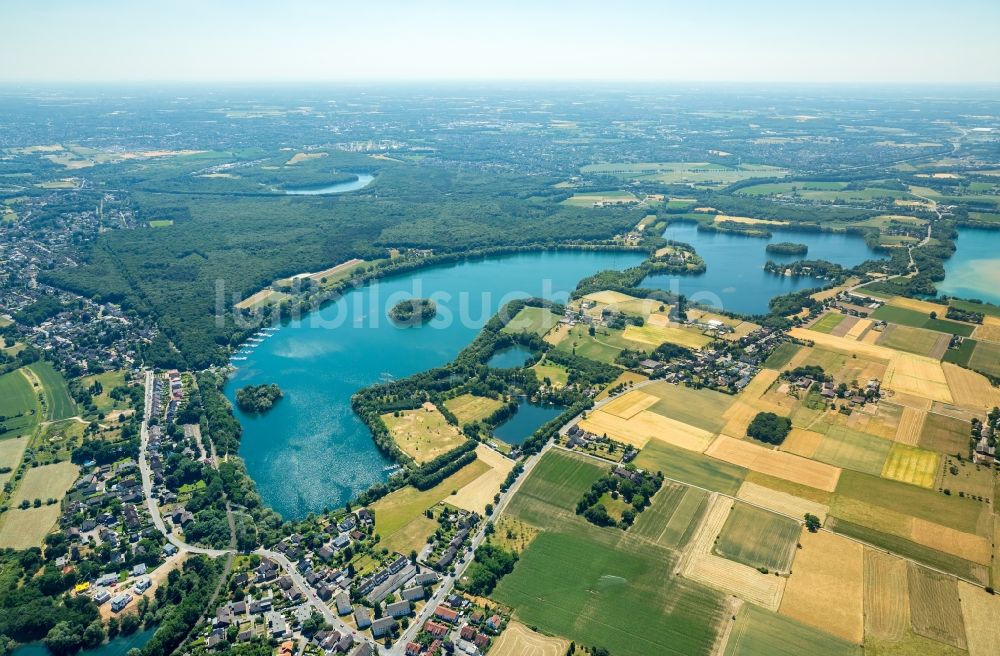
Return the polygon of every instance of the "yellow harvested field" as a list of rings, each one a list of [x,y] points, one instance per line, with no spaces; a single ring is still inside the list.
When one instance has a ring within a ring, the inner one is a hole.
[[[813,461],[788,453],[769,449],[750,442],[721,435],[705,451],[706,455],[762,473],[830,492],[834,491],[840,476],[841,469],[827,464]]]
[[[711,342],[713,338],[702,334],[694,329],[676,325],[656,326],[648,324],[641,326],[630,325],[626,326],[622,336],[626,339],[655,347],[667,342],[693,349],[699,349]]]
[[[569,650],[569,641],[559,638],[542,635],[515,621],[511,621],[501,635],[495,639],[490,651],[490,656],[563,656]]]
[[[501,485],[514,465],[514,461],[484,445],[479,445],[476,450],[478,460],[488,465],[490,469],[471,482],[458,490],[457,494],[449,497],[447,501],[451,505],[483,515],[487,504],[492,504],[494,497],[500,490]]]
[[[624,419],[598,409],[579,423],[581,428],[597,435],[607,435],[613,439],[641,448],[653,438],[668,444],[692,451],[701,452],[710,444],[714,435],[710,432],[658,414],[647,410],[642,411],[628,419]]]
[[[824,522],[829,511],[829,506],[779,491],[748,481],[743,481],[736,497],[747,502],[799,520],[803,520],[806,513],[814,514]]]
[[[445,401],[444,406],[455,415],[460,425],[477,421],[489,416],[505,404],[500,400],[466,393]]]
[[[956,578],[918,565],[910,561],[907,571],[911,616],[911,626],[916,633],[960,649],[966,649],[966,634]]]
[[[614,305],[620,303],[625,303],[643,300],[626,294],[610,290],[605,290],[585,295],[583,298],[600,304],[609,305]]]
[[[897,296],[888,300],[887,305],[897,307],[908,309],[929,315],[932,311],[943,318],[947,310],[947,306],[917,299]]]
[[[352,270],[365,262],[363,259],[355,258],[319,272],[308,274],[308,278],[317,282],[321,281],[325,278],[329,278],[345,272]]]
[[[546,334],[543,338],[545,342],[555,346],[561,342],[569,335],[570,327],[568,324],[558,324]]]
[[[895,359],[891,361],[886,377],[883,384],[891,389],[947,403],[953,403],[953,396],[947,379],[940,362],[921,356],[900,352],[892,351],[895,355]],[[955,365],[945,365],[956,368]]]
[[[668,314],[652,313],[647,319],[645,324],[658,327],[668,327],[671,323],[670,319]]]
[[[864,595],[865,635],[880,640],[894,642],[903,638],[909,629],[910,623],[909,596],[907,578],[907,562],[901,558],[870,548],[864,548]]]
[[[733,505],[732,499],[714,494],[709,502],[709,507],[678,565],[678,570],[684,577],[738,597],[773,611],[779,608],[787,579],[771,574],[764,574],[749,566],[726,559],[711,553],[717,537],[725,524]]]
[[[984,341],[1000,342],[1000,318],[986,316],[984,320],[983,324],[976,327],[972,337],[977,340]]]
[[[793,428],[780,447],[781,450],[790,453],[801,456],[805,458],[811,458],[825,437],[823,434],[799,428]]]
[[[947,383],[951,390],[954,400],[943,400],[948,403],[954,403],[959,406],[987,410],[1000,406],[1000,390],[993,387],[985,377],[977,373],[950,363],[944,363],[943,368]]]
[[[873,322],[869,319],[859,319],[848,331],[844,336],[848,339],[857,340],[869,329]]]
[[[723,334],[720,338],[730,341],[737,341],[745,337],[756,330],[760,328],[760,326],[752,322],[744,321],[734,327],[733,332]]]
[[[422,408],[400,411],[398,416],[388,412],[381,417],[392,437],[401,450],[419,463],[427,462],[462,444],[466,440],[456,427],[451,425],[436,407],[430,403],[425,403]]]
[[[736,401],[723,415],[727,422],[723,427],[722,432],[731,435],[745,435],[748,426],[759,411],[757,408],[743,401]]]
[[[654,405],[659,401],[658,397],[646,393],[640,390],[634,390],[614,399],[601,407],[602,411],[619,417],[623,419],[630,419],[641,411],[645,410]]]
[[[327,157],[327,152],[309,153],[299,152],[292,156],[285,164],[287,166],[294,165],[304,161],[307,161]]]
[[[761,219],[750,217],[725,215],[723,214],[717,214],[714,220],[715,223],[724,222],[730,222],[751,225],[788,225],[787,221],[767,219]]]
[[[862,335],[858,341],[863,343],[870,344],[875,344],[882,334],[881,332],[872,330]]]
[[[912,539],[919,544],[980,564],[989,565],[992,557],[992,542],[986,538],[973,534],[963,532],[918,518],[912,518]]]
[[[888,479],[895,480],[929,489],[933,487],[940,466],[941,456],[937,453],[913,447],[896,441],[892,446],[883,467],[881,476]]]
[[[634,384],[648,380],[648,377],[642,374],[630,371],[624,371],[623,373],[596,396],[594,400],[599,401],[609,396],[609,391],[619,385],[629,383]]]
[[[34,508],[22,509],[14,507],[5,512],[0,520],[0,548],[23,549],[34,547],[40,547],[45,537],[54,526],[60,515],[60,504],[52,504]]]
[[[778,370],[763,368],[758,373],[742,391],[740,395],[741,400],[759,399],[765,393],[778,378],[781,374]]]
[[[967,642],[967,648],[970,656],[995,656],[1000,653],[1000,597],[963,581],[958,581],[958,588]]]
[[[255,308],[266,303],[270,296],[276,293],[274,290],[269,289],[263,289],[235,304],[236,309],[250,309]]]
[[[857,644],[862,642],[864,635],[864,549],[861,544],[829,532],[809,533],[804,527],[799,541],[802,548],[798,550],[779,611],[782,614]]]
[[[0,467],[10,468],[7,473],[0,473],[0,486],[2,486],[10,479],[20,463],[30,440],[28,435],[0,440]]]
[[[896,442],[912,446],[917,446],[927,413],[923,410],[918,410],[904,405],[894,438]]]
[[[925,413],[931,410],[934,403],[931,399],[900,392],[896,392],[891,398],[893,403],[907,408],[911,408]]]
[[[35,499],[40,499],[44,505],[49,498],[61,501],[69,488],[76,480],[79,474],[79,468],[71,462],[61,462],[28,469],[20,483],[15,490],[9,501],[9,506],[15,508],[23,501],[34,502]],[[57,502],[54,506],[58,510],[59,506]]]

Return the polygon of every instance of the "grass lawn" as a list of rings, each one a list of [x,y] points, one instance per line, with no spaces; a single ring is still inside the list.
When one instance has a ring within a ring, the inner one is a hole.
[[[666,477],[688,483],[696,486],[734,496],[738,490],[747,472],[745,468],[734,465],[697,453],[671,446],[657,440],[651,440],[641,451],[635,462],[637,467],[653,471],[661,471]]]
[[[405,529],[412,521],[424,519],[423,512],[450,496],[452,491],[456,491],[477,478],[490,468],[487,464],[477,459],[429,490],[421,491],[411,486],[407,486],[393,492],[374,503],[371,507],[376,519],[376,530],[385,541],[389,539],[397,532]],[[422,545],[427,534],[424,534],[420,541]]]
[[[955,334],[967,337],[971,335],[974,329],[972,325],[944,319],[946,308],[942,306],[938,319],[931,319],[930,315],[908,308],[893,306],[887,304],[879,308],[872,313],[871,318],[914,328],[923,328],[934,331]]]
[[[796,521],[744,503],[736,503],[730,513],[715,543],[714,552],[723,557],[756,568],[764,567],[771,572],[789,572],[800,531],[800,524]]]
[[[503,402],[499,400],[471,394],[464,394],[445,401],[444,406],[454,414],[462,425],[480,420],[490,415],[498,409],[503,406]]]
[[[830,334],[844,319],[845,315],[835,312],[827,312],[809,328],[818,332]]]
[[[78,476],[79,468],[70,462],[59,463],[29,468],[13,493],[9,505],[16,508],[24,499],[31,503],[36,499],[40,499],[43,504],[49,499],[61,500]]]
[[[558,324],[560,317],[545,308],[525,306],[501,330],[508,333],[531,332],[543,337],[552,327]]]
[[[152,228],[160,228],[172,226],[175,222],[171,219],[159,219],[149,221],[149,226]]]
[[[807,626],[792,619],[750,604],[744,604],[738,615],[726,646],[725,656],[799,656],[803,654],[821,654],[825,656],[859,656],[861,652],[859,646]]]
[[[427,462],[462,444],[466,440],[456,427],[450,424],[441,412],[432,406],[428,406],[412,410],[399,411],[398,416],[393,413],[387,413],[381,416],[392,437],[401,449],[419,463]]]
[[[644,393],[658,397],[659,401],[649,408],[652,411],[667,417],[713,432],[719,432],[726,422],[721,415],[735,403],[735,397],[705,388],[700,389],[663,382],[651,384],[643,388]]]
[[[103,389],[101,393],[93,397],[94,404],[99,412],[107,412],[111,410],[126,406],[128,404],[118,402],[114,399],[110,397],[110,391],[116,387],[124,386],[125,382],[125,372],[121,370],[119,371],[113,371],[85,377],[80,381],[84,386],[88,388],[95,382],[99,382]]]
[[[533,369],[539,381],[544,381],[545,377],[549,379],[555,387],[560,387],[565,386],[568,382],[569,372],[565,367],[543,360],[534,366]]]
[[[557,348],[564,351],[573,353],[597,361],[612,364],[619,353],[626,348],[652,350],[648,345],[624,339],[622,331],[607,329],[603,328],[596,331],[594,336],[589,335],[587,326],[578,325],[571,328],[567,336],[558,344]]]
[[[41,407],[36,394],[28,380],[19,369],[0,376],[0,415],[7,417],[0,425],[0,438],[10,438],[31,434],[40,421]]]
[[[724,614],[722,595],[674,576],[672,570],[676,557],[673,553],[645,542],[633,543],[611,531],[592,528],[579,533],[547,532],[540,533],[523,553],[513,572],[501,580],[492,597],[512,608],[518,620],[543,632],[566,637],[586,645],[609,646],[617,656],[679,655],[689,656],[710,653]]]
[[[38,361],[26,367],[39,379],[47,401],[46,419],[51,420],[65,419],[77,415],[76,405],[70,395],[64,378],[48,361]]]
[[[56,523],[61,512],[59,504],[43,505],[38,508],[20,509],[16,508],[6,511],[0,519],[0,548],[24,549],[41,546],[44,538]]]

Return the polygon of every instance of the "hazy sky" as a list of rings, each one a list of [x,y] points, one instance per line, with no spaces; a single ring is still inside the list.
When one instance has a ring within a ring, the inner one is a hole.
[[[461,79],[572,79],[682,81],[933,82],[1000,82],[1000,0],[833,0],[662,0],[658,1],[384,0],[352,1],[260,0],[0,0],[0,81],[275,81]]]

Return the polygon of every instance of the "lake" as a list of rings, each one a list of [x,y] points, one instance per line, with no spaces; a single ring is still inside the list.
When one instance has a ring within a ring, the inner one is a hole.
[[[93,649],[85,649],[77,652],[75,656],[125,656],[132,648],[142,648],[153,637],[157,627],[153,627],[139,631],[127,636],[120,635],[109,641]],[[11,656],[53,656],[52,652],[41,642],[37,642],[20,646],[12,652]]]
[[[770,298],[799,290],[823,286],[824,281],[806,277],[795,278],[775,275],[762,270],[768,259],[778,262],[790,262],[802,259],[823,259],[848,267],[882,256],[868,246],[860,234],[778,231],[769,239],[698,230],[695,222],[676,222],[669,225],[663,235],[667,239],[690,244],[705,261],[707,270],[704,274],[690,275],[660,274],[647,277],[640,286],[684,294],[690,300],[738,313],[755,314],[767,313]],[[790,256],[766,253],[767,243],[783,241],[806,244],[810,251],[804,256]]]
[[[499,350],[488,360],[487,365],[492,368],[507,369],[522,367],[534,354],[532,350],[522,345],[518,344],[513,346]]]
[[[1000,230],[964,227],[958,228],[957,251],[944,263],[945,279],[935,284],[939,293],[965,298],[974,298],[1000,305]]]
[[[566,409],[557,405],[532,403],[524,399],[520,399],[517,412],[505,422],[493,430],[493,434],[498,438],[511,445],[519,445],[543,425],[561,414]]]
[[[374,176],[369,174],[358,173],[355,180],[316,187],[290,188],[283,191],[287,195],[327,195],[343,193],[354,191],[364,188],[374,180]]]
[[[377,450],[366,426],[353,413],[349,400],[355,391],[383,380],[402,377],[446,364],[473,340],[487,320],[507,301],[536,295],[563,302],[580,279],[603,269],[623,269],[640,264],[645,255],[638,253],[580,251],[549,251],[501,256],[432,267],[380,280],[353,291],[318,311],[284,326],[251,350],[246,360],[241,362],[224,390],[232,401],[238,388],[249,384],[278,383],[285,396],[268,414],[253,417],[234,409],[244,429],[240,453],[265,502],[286,518],[301,518],[309,512],[338,507],[375,483],[387,480],[389,461]],[[429,297],[437,303],[438,316],[425,325],[399,328],[388,318],[388,312],[400,299]]]

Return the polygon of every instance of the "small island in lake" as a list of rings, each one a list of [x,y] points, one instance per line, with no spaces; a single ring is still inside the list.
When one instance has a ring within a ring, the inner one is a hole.
[[[272,408],[277,400],[283,397],[283,393],[277,384],[262,384],[260,385],[250,385],[239,389],[236,393],[236,398],[237,404],[243,411],[253,413],[262,413],[266,412]]]
[[[784,242],[767,244],[766,251],[768,253],[784,255],[805,255],[808,251],[808,246],[800,243]]]
[[[437,308],[435,302],[429,299],[422,298],[403,300],[391,309],[389,316],[395,323],[403,325],[415,325],[425,323],[433,319],[437,313]]]

